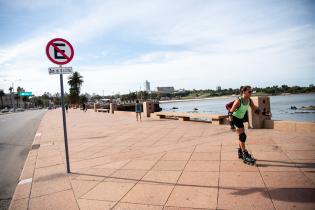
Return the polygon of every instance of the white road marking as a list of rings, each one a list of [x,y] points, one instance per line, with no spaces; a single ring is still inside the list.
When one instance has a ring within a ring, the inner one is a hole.
[[[30,183],[32,182],[32,178],[27,179],[21,180],[20,181],[18,184],[18,185]]]
[[[36,133],[35,137],[40,137],[41,135],[41,133]]]

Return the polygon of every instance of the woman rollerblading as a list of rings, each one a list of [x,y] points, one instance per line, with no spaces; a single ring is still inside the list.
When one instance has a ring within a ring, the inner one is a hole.
[[[233,105],[229,112],[229,116],[232,116],[232,124],[236,126],[237,128],[236,132],[239,138],[239,142],[238,157],[243,160],[243,162],[250,165],[254,165],[256,161],[252,156],[246,149],[245,144],[247,137],[246,132],[245,134],[244,123],[243,125],[245,115],[248,110],[249,106],[250,107],[254,110],[255,110],[255,114],[260,114],[260,112],[259,108],[255,106],[250,98],[251,94],[252,94],[252,90],[250,86],[241,86],[240,91],[240,97],[234,101]]]

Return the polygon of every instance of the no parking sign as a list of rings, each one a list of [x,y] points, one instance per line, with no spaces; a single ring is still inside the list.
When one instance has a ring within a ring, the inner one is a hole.
[[[46,47],[46,54],[50,61],[51,61],[56,64],[63,65],[69,63],[73,58],[74,54],[74,50],[72,46],[67,40],[60,38],[55,38],[48,42],[47,46]]]

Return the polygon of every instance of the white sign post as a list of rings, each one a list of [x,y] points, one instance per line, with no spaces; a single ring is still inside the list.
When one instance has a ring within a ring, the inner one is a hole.
[[[72,59],[74,55],[74,51],[72,46],[67,40],[60,38],[55,38],[48,42],[47,46],[46,47],[46,54],[50,61],[61,66],[57,67],[50,67],[48,70],[50,75],[55,74],[60,74],[61,99],[62,112],[63,120],[64,135],[65,145],[65,149],[67,168],[67,173],[70,173],[70,164],[69,160],[68,143],[67,136],[66,119],[64,101],[63,77],[63,74],[68,74],[72,73],[72,67],[62,67],[63,64],[65,64],[69,63]]]

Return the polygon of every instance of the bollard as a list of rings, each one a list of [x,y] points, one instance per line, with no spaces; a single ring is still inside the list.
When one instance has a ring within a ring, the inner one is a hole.
[[[258,96],[254,97],[251,97],[252,100],[255,106],[257,106],[261,111],[259,115],[254,113],[255,110],[252,110],[251,107],[248,111],[248,122],[249,128],[255,128],[259,129],[264,128],[264,121],[267,120],[271,120],[271,116],[265,114],[271,112],[270,101],[270,97],[266,96]]]
[[[144,116],[149,117],[150,117],[150,114],[154,112],[154,103],[152,102],[147,101],[143,102],[143,108]]]
[[[110,113],[114,114],[114,111],[117,110],[117,107],[115,103],[110,103]]]

